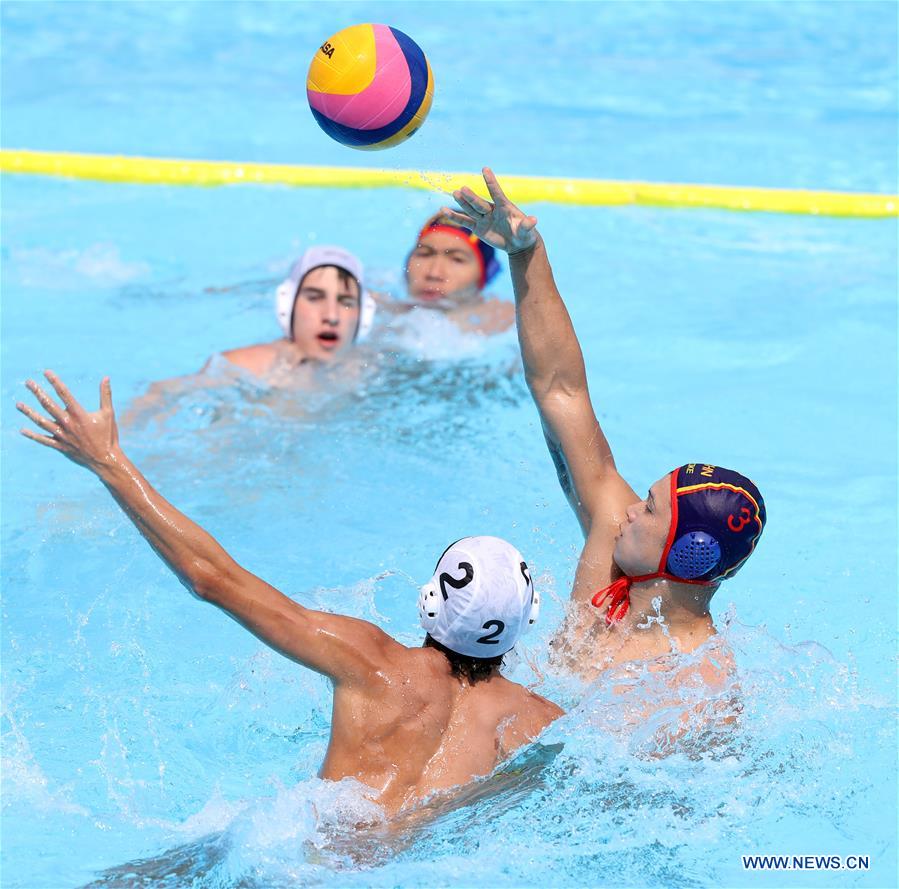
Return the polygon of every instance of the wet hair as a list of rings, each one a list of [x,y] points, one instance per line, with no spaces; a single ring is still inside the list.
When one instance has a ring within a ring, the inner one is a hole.
[[[337,266],[333,266],[337,271],[340,282],[345,285],[355,284],[357,292],[360,290],[360,285],[353,275],[345,269]]]
[[[297,296],[301,289],[306,278],[311,272],[323,268],[332,268],[336,270],[340,283],[349,287],[350,284],[354,284],[357,294],[361,293],[361,284],[349,271],[339,266],[331,264],[327,264],[312,267],[308,270],[300,281],[297,286]]]
[[[495,670],[503,664],[504,656],[500,655],[492,658],[480,658],[461,655],[451,650],[432,638],[430,634],[426,634],[424,647],[434,648],[442,653],[449,662],[453,676],[466,680],[471,684],[488,679],[494,674]]]

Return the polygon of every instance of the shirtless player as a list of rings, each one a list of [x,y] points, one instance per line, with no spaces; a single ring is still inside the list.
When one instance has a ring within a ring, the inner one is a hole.
[[[352,347],[366,338],[371,330],[376,310],[376,302],[363,284],[364,269],[359,259],[344,248],[336,246],[315,246],[308,248],[292,267],[288,276],[278,287],[275,294],[275,314],[284,336],[276,340],[230,349],[210,357],[199,372],[154,382],[131,406],[121,421],[126,427],[150,410],[161,417],[160,408],[169,400],[191,390],[224,385],[233,380],[233,375],[211,375],[210,370],[218,371],[233,365],[272,385],[310,385],[310,377],[300,375],[319,365],[333,364],[342,360],[352,351]]]
[[[562,486],[586,537],[571,595],[573,605],[555,644],[556,657],[590,681],[609,668],[635,660],[659,661],[674,651],[691,652],[711,641],[699,669],[703,680],[714,689],[725,682],[729,666],[726,649],[715,645],[716,630],[708,606],[721,581],[734,575],[753,551],[765,524],[765,505],[755,485],[739,473],[709,464],[688,463],[659,478],[642,500],[618,472],[608,442],[599,425],[589,395],[582,353],[567,311],[554,282],[544,242],[536,229],[537,221],[508,201],[491,170],[482,171],[492,201],[485,200],[466,187],[453,193],[460,209],[442,211],[508,255],[515,294],[519,338],[527,382],[541,417],[544,433]]]
[[[512,545],[493,537],[464,538],[450,546],[440,558],[431,581],[422,588],[419,603],[420,622],[427,633],[423,647],[407,648],[368,621],[307,609],[237,564],[215,539],[168,503],[129,461],[119,445],[108,377],[100,385],[100,410],[87,412],[52,371],[45,374],[62,402],[62,407],[32,380],[26,383],[47,415],[20,403],[16,406],[42,431],[21,430],[26,437],[56,450],[95,473],[158,555],[197,598],[214,604],[279,653],[330,678],[333,684],[333,712],[330,741],[320,775],[325,779],[355,778],[370,789],[370,797],[390,816],[431,795],[489,774],[502,760],[533,739],[562,712],[556,705],[499,675],[499,664],[526,628],[536,620],[540,605],[524,561]]]

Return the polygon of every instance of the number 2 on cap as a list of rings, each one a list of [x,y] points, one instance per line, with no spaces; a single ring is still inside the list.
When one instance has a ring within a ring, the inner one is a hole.
[[[489,644],[499,644],[498,636],[504,631],[505,625],[503,621],[496,619],[485,622],[481,627],[486,630],[492,627],[495,628],[490,632],[476,640],[478,643]]]
[[[446,588],[446,584],[458,590],[463,588],[471,582],[474,574],[472,564],[463,561],[458,563],[458,568],[464,571],[464,576],[460,579],[455,578],[447,572],[441,573],[439,577],[439,584],[444,602],[448,600],[448,593]]]

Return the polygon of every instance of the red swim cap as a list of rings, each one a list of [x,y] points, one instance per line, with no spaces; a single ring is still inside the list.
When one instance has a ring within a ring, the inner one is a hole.
[[[499,273],[500,267],[495,255],[495,248],[479,239],[470,229],[453,223],[441,216],[437,216],[428,221],[419,233],[416,245],[430,232],[440,232],[449,234],[460,239],[470,248],[477,258],[480,268],[480,288],[482,289]]]

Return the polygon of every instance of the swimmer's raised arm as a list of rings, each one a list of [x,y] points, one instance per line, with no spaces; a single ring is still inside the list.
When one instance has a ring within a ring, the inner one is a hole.
[[[20,402],[17,406],[44,434],[25,429],[21,432],[30,439],[58,451],[76,463],[89,469],[100,479],[138,530],[183,584],[199,598],[219,607],[268,645],[290,659],[332,678],[337,684],[363,685],[374,679],[376,668],[399,644],[369,622],[304,608],[241,566],[209,534],[166,501],[127,458],[120,446],[108,377],[100,384],[100,410],[86,412],[56,375],[47,370],[46,377],[62,402],[62,407],[32,380],[26,384],[46,412],[46,416]]]
[[[453,193],[460,210],[449,212],[452,218],[472,229],[479,237],[508,254],[515,295],[518,333],[527,383],[539,411],[546,440],[563,489],[580,522],[584,535],[589,536],[595,517],[638,498],[617,472],[611,449],[598,422],[589,395],[582,352],[569,315],[555,283],[543,239],[536,230],[537,218],[526,214],[508,200],[491,170],[484,168],[483,176],[493,202],[483,199],[466,187]]]

